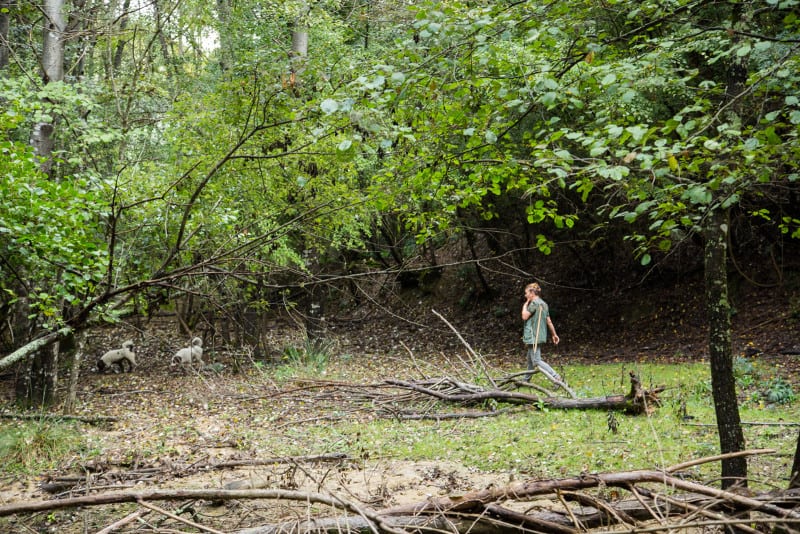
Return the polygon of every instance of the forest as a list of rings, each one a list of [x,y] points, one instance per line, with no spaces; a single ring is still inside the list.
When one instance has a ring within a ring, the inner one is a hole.
[[[700,296],[672,316],[683,330],[702,325],[695,358],[705,361],[715,432],[719,467],[717,493],[671,480],[681,490],[722,501],[713,520],[756,531],[734,513],[758,511],[776,519],[768,528],[797,530],[797,501],[759,503],[735,492],[747,487],[751,457],[740,412],[742,370],[734,323],[747,307],[741,287],[781,291],[780,329],[792,354],[800,308],[800,174],[800,9],[797,0],[424,1],[310,0],[0,0],[0,366],[7,414],[80,417],[82,393],[108,379],[147,391],[155,382],[134,382],[157,368],[210,387],[209,377],[274,369],[302,352],[306,360],[330,348],[339,318],[361,317],[348,323],[352,335],[413,361],[419,349],[371,328],[364,317],[385,313],[384,326],[420,332],[435,323],[481,384],[394,381],[386,385],[447,404],[533,405],[540,409],[601,408],[615,429],[614,412],[649,414],[663,390],[635,375],[613,391],[509,392],[516,380],[498,381],[487,368],[470,332],[519,343],[518,305],[526,282],[541,282],[547,299],[580,291],[602,298],[610,325],[620,317],[623,290],[656,281],[670,291],[689,286]],[[351,502],[342,507],[360,521],[346,528],[392,532],[429,528],[467,531],[471,524],[392,522]],[[572,532],[577,519],[568,527],[495,505],[496,495],[479,495],[480,514],[495,514],[518,530]],[[654,471],[592,482],[627,487],[659,477]],[[800,435],[783,487],[800,488]],[[292,351],[274,341],[287,326],[300,337]],[[329,496],[304,494],[267,496],[330,504]],[[578,484],[515,491],[577,491],[591,484]],[[669,477],[685,468],[683,457],[658,472]],[[382,405],[401,401],[352,393],[364,402]],[[445,316],[443,302],[431,300],[446,285],[450,303]],[[463,311],[474,309],[490,319],[467,321]],[[420,515],[424,507],[401,509],[404,518]],[[334,531],[335,523],[302,527]],[[236,498],[203,493],[202,500]],[[440,507],[456,510],[456,497]],[[364,359],[384,364],[380,353]]]

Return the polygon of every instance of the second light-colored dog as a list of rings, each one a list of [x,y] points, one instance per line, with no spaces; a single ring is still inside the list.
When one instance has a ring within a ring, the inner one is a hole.
[[[194,362],[198,362],[202,368],[204,364],[203,357],[203,343],[201,338],[197,337],[192,339],[190,346],[178,350],[171,360],[171,366],[180,365],[193,365]]]

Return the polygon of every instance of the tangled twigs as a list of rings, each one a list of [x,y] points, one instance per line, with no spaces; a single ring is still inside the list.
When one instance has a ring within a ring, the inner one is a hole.
[[[140,518],[145,516],[150,513],[150,510],[141,511],[138,510],[129,514],[123,518],[105,527],[95,534],[109,534]]]
[[[456,335],[465,347],[472,358],[472,362],[468,367],[476,366],[492,385],[493,387],[497,387],[491,375],[488,371],[486,361],[478,354],[477,354],[450,322],[449,322],[440,314],[436,310],[432,310],[432,313],[441,319]]]
[[[800,512],[797,508],[797,497],[768,495],[762,497],[739,494],[684,480],[675,475],[678,470],[707,461],[721,460],[731,455],[720,455],[712,458],[679,464],[663,470],[645,470],[592,474],[556,480],[527,480],[457,495],[444,496],[410,504],[375,510],[337,496],[321,493],[271,489],[259,490],[161,490],[109,493],[68,499],[13,504],[0,507],[0,516],[74,507],[133,502],[155,511],[151,502],[185,499],[219,501],[253,499],[269,499],[305,503],[310,511],[315,504],[326,505],[335,512],[330,519],[308,516],[304,523],[322,531],[341,524],[353,525],[353,530],[398,533],[426,518],[427,524],[437,524],[437,518],[445,517],[448,523],[470,529],[478,522],[502,523],[505,527],[522,531],[528,528],[559,534],[571,534],[576,531],[620,522],[639,530],[643,521],[659,520],[662,529],[669,528],[668,516],[683,515],[681,526],[696,525],[698,521],[742,525],[743,530],[756,534],[751,525],[760,521],[787,524],[800,524]],[[535,500],[545,495],[562,497],[566,512],[522,513],[506,508],[506,502]],[[630,491],[636,499],[605,501],[606,488]],[[242,532],[280,532],[291,526],[284,524],[259,527]],[[774,452],[767,450],[750,450],[734,454],[749,456]],[[584,495],[578,492],[592,488],[603,488],[599,496]],[[582,503],[579,509],[568,507],[566,498]],[[739,512],[747,512],[747,518],[736,517]]]
[[[53,476],[46,478],[39,487],[45,492],[62,496],[62,492],[71,496],[78,493],[96,492],[102,490],[130,487],[140,482],[156,482],[167,479],[184,477],[203,471],[228,469],[240,467],[267,466],[279,464],[322,463],[337,463],[351,459],[346,453],[329,453],[320,455],[284,456],[261,458],[219,460],[211,461],[206,460],[185,464],[171,462],[167,464],[124,471],[108,470],[108,464],[95,464],[83,466],[82,471],[86,474],[79,476],[70,475],[57,477]]]
[[[143,507],[185,524],[193,527],[203,532],[207,532],[211,534],[226,534],[223,532],[197,523],[187,519],[144,501],[138,501],[138,504]]]

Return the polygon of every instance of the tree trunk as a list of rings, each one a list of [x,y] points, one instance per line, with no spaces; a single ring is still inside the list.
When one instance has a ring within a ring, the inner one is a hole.
[[[92,12],[91,6],[86,6],[87,0],[72,0],[72,9],[68,17],[65,33],[68,36],[75,36],[75,45],[72,51],[70,59],[65,59],[65,64],[69,64],[71,60],[75,60],[71,63],[70,73],[77,79],[83,78],[85,72],[86,58],[89,54],[90,32],[90,20],[94,17],[86,14]]]
[[[322,343],[325,337],[325,301],[324,288],[317,284],[311,283],[306,290],[307,295],[306,299],[307,305],[305,317],[306,335],[309,343],[315,350],[320,349]],[[305,260],[307,268],[312,275],[316,275],[320,271],[319,253],[316,247],[305,251]]]
[[[300,92],[301,78],[305,70],[305,64],[308,51],[308,41],[309,37],[306,19],[310,10],[307,4],[303,3],[301,9],[301,13],[294,22],[294,26],[291,37],[292,41],[291,50],[289,56],[290,62],[289,66],[290,70],[289,78],[287,81],[288,86],[295,96],[299,96]]]
[[[42,77],[44,84],[61,81],[64,77],[64,42],[65,20],[63,14],[63,0],[45,0],[43,4],[44,18],[43,26],[42,69]],[[54,146],[54,134],[55,128],[53,122],[38,122],[33,127],[31,138],[31,143],[37,155],[42,158],[42,171],[48,175],[52,175],[52,154]]]
[[[9,26],[9,22],[10,18],[9,13],[11,4],[11,0],[0,0],[0,70],[4,70],[8,66],[9,50],[8,42]]]
[[[789,487],[791,489],[800,488],[800,434],[799,434],[791,472]]]
[[[70,415],[74,413],[78,380],[80,372],[80,367],[83,356],[85,344],[85,334],[80,334],[77,344],[77,348],[74,352],[70,374],[69,386],[63,409],[63,413],[66,415]]]
[[[27,375],[17,381],[17,401],[25,406],[48,406],[56,401],[56,393],[59,349],[57,341],[50,351],[43,349],[36,352],[30,363]],[[64,77],[65,20],[63,12],[64,0],[45,0],[42,6],[44,15],[43,24],[43,37],[41,65],[42,69],[42,79],[44,84],[63,81]],[[53,158],[55,126],[52,120],[48,122],[44,121],[34,124],[31,136],[31,144],[35,152],[41,159],[41,170],[53,179]]]
[[[309,9],[304,3],[301,8],[301,13],[295,21],[291,37],[291,50],[289,56],[289,77],[285,84],[295,97],[300,95],[301,77],[305,69],[305,63],[308,51],[308,31],[306,19]],[[316,284],[312,284],[307,288],[306,331],[308,341],[313,349],[319,349],[325,335],[325,301],[324,288]],[[312,244],[304,253],[306,265],[313,277],[320,271],[320,251]]]
[[[731,343],[731,323],[726,264],[728,223],[727,212],[721,209],[713,209],[709,214],[706,228],[705,265],[707,308],[709,327],[709,350],[711,370],[712,387],[721,451],[724,454],[742,451],[745,445],[736,395]],[[745,457],[734,457],[721,461],[722,487],[726,488],[736,484],[747,485],[747,463]]]
[[[233,32],[230,31],[231,23],[231,6],[229,0],[216,0],[216,12],[219,24],[218,28],[219,40],[219,61],[221,72],[226,73],[231,67],[233,54],[234,54]]]
[[[22,408],[47,407],[56,402],[58,356],[59,352],[59,342],[55,343],[36,352],[30,360],[30,365],[18,376],[16,384],[16,394],[17,402]]]
[[[119,72],[121,67],[125,46],[127,41],[122,37],[125,33],[129,19],[128,13],[130,9],[130,0],[124,0],[122,8],[122,15],[119,20],[119,30],[120,36],[115,47],[112,64],[112,67],[115,73]],[[157,3],[155,7],[157,8]]]

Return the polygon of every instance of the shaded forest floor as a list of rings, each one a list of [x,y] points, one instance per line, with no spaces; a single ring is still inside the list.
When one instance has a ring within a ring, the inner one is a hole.
[[[72,459],[85,472],[116,472],[115,479],[97,478],[95,485],[126,483],[133,488],[158,484],[164,487],[218,487],[257,475],[273,487],[309,489],[324,487],[385,506],[420,501],[428,496],[508,483],[508,474],[480,473],[452,462],[364,461],[358,458],[332,466],[324,463],[300,468],[289,465],[221,470],[210,467],[217,461],[258,460],[248,442],[263,431],[296,434],[301,441],[306,430],[338,416],[332,408],[302,401],[303,393],[281,391],[263,368],[282,361],[288,349],[303,344],[303,333],[290,316],[279,316],[269,325],[267,362],[256,362],[243,350],[207,341],[206,360],[223,364],[220,374],[182,374],[169,366],[170,356],[187,341],[178,332],[173,317],[94,330],[88,338],[92,360],[127,337],[136,338],[139,367],[133,374],[93,374],[93,361],[84,362],[78,394],[79,414],[119,416],[117,424],[89,428],[85,433],[89,450],[103,451],[87,460]],[[446,274],[433,286],[405,288],[372,303],[330,302],[328,310],[327,334],[332,355],[329,373],[353,383],[369,383],[390,376],[434,375],[465,352],[465,342],[500,372],[516,372],[524,367],[519,314],[525,280],[492,280],[492,297],[483,295],[461,277]],[[581,362],[599,363],[648,361],[670,363],[701,361],[707,357],[702,284],[698,279],[622,289],[617,294],[542,283],[562,342],[559,346],[546,345],[542,354],[555,367]],[[731,294],[734,305],[734,353],[762,358],[779,365],[800,391],[799,295],[791,284],[769,290],[742,284]],[[0,503],[53,498],[41,489],[41,484],[65,474],[55,471],[32,480],[5,475]],[[63,531],[82,531],[81,515],[72,513],[57,514],[57,523]],[[3,380],[3,405],[10,405],[11,380]],[[255,509],[236,512],[235,517],[264,513]],[[102,527],[103,518],[93,516],[94,528]],[[449,321],[450,327],[437,317],[433,310]]]

